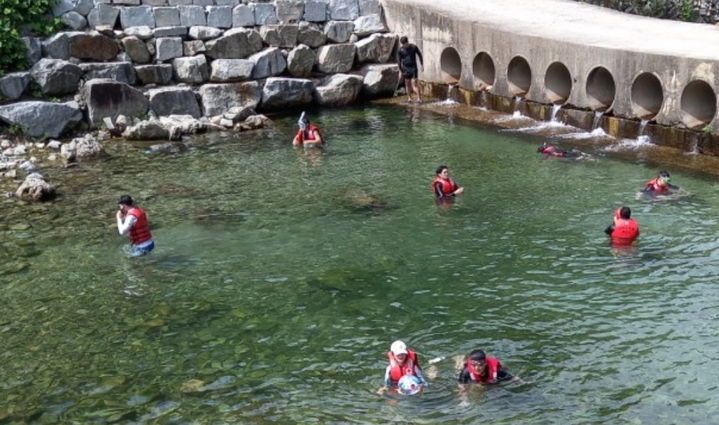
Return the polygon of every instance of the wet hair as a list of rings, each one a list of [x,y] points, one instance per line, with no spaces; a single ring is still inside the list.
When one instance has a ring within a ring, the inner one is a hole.
[[[541,146],[537,148],[537,152],[540,153],[542,153],[548,146],[549,148],[549,144],[545,142]]]
[[[400,43],[403,44],[409,43],[408,42],[408,38],[406,36],[402,36],[400,39]]]
[[[436,174],[439,175],[444,169],[448,169],[449,168],[445,165],[440,165],[436,170]]]
[[[484,351],[480,349],[477,349],[470,352],[469,356],[469,360],[480,361],[486,361],[486,355]]]
[[[133,206],[134,204],[133,198],[128,195],[122,195],[119,199],[118,204],[129,206]]]
[[[669,178],[670,176],[669,172],[665,171],[667,170],[663,170],[659,172],[659,177],[662,178]]]
[[[624,219],[630,219],[631,215],[631,209],[628,207],[625,206],[620,209],[620,217]]]

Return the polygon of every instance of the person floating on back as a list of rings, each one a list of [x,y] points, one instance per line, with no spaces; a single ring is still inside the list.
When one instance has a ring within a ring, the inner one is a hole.
[[[449,177],[448,167],[445,165],[440,165],[436,170],[436,177],[432,183],[432,189],[437,200],[444,200],[453,199],[456,195],[463,194],[464,188],[457,185],[454,180]]]
[[[293,146],[316,147],[321,147],[324,143],[324,141],[319,128],[313,124],[311,124],[304,111],[302,113],[298,121],[299,130],[293,140]]]
[[[116,214],[117,224],[119,234],[123,235],[129,232],[129,237],[131,245],[131,256],[142,256],[151,252],[154,248],[154,242],[151,235],[149,222],[145,211],[135,205],[133,199],[128,195],[122,195],[118,202],[119,209]]]
[[[581,152],[576,151],[572,150],[568,151],[564,150],[561,150],[555,146],[545,142],[544,144],[537,149],[537,152],[543,154],[545,159],[549,157],[556,157],[570,159],[580,159],[587,156],[587,155]]]
[[[671,190],[678,190],[679,187],[670,183],[670,175],[667,171],[663,170],[659,172],[657,177],[653,179],[646,183],[644,188],[642,189],[642,193],[647,194],[652,196],[661,195],[669,195]]]
[[[384,378],[384,386],[377,391],[381,394],[391,389],[397,390],[401,379],[408,375],[415,377],[421,387],[416,392],[420,391],[427,386],[427,382],[423,375],[421,366],[417,354],[413,351],[408,349],[403,341],[397,340],[391,344],[390,350],[387,354],[388,360]]]
[[[624,246],[631,245],[634,240],[639,236],[639,226],[637,221],[631,218],[631,211],[629,207],[624,206],[616,210],[612,224],[605,229],[605,232],[610,236],[612,245],[619,246]]]
[[[479,348],[470,353],[458,377],[458,384],[463,385],[471,383],[490,384],[511,380],[520,380],[505,369],[497,358],[486,356],[485,352]]]
[[[423,59],[422,54],[417,46],[408,42],[407,36],[401,36],[400,41],[401,46],[397,52],[397,61],[401,72],[405,82],[405,86],[408,97],[408,102],[412,102],[413,93],[417,93],[417,102],[422,103],[422,92],[418,82],[418,74],[417,57],[423,67]]]

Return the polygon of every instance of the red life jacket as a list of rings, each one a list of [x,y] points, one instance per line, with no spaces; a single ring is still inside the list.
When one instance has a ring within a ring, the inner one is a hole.
[[[555,146],[549,145],[543,149],[541,153],[547,155],[549,155],[559,157],[563,157],[565,156],[565,152],[558,150]]]
[[[653,191],[658,194],[662,194],[667,192],[669,188],[668,185],[660,185],[659,182],[659,178],[654,178],[645,184],[645,188],[649,189]]]
[[[418,361],[416,353],[411,350],[407,350],[408,352],[407,357],[404,364],[400,364],[400,363],[391,351],[387,353],[389,364],[391,368],[390,371],[390,376],[393,382],[397,382],[403,376],[408,374],[411,375],[416,376],[415,366],[421,368]]]
[[[449,196],[459,188],[451,178],[444,179],[437,177],[432,184],[432,189],[436,196],[440,191],[442,195]],[[438,185],[440,189],[438,192]]]
[[[501,365],[498,359],[490,356],[485,357],[486,361],[486,365],[487,371],[486,375],[482,376],[478,374],[478,373],[471,363],[469,358],[466,363],[466,367],[473,381],[479,383],[495,383],[497,379],[497,374],[498,370]]]
[[[152,238],[146,214],[141,208],[133,207],[128,210],[127,214],[135,217],[136,219],[135,223],[129,231],[129,237],[132,245],[137,245],[152,239]]]
[[[302,129],[298,130],[297,137],[300,143],[304,143],[305,141],[312,142],[319,140],[315,138],[314,132],[316,131],[323,140],[320,129],[316,126],[312,124],[309,124],[306,133],[308,137],[305,137],[305,131],[301,130]]]
[[[616,245],[629,245],[639,236],[639,226],[636,220],[631,218],[629,219],[616,218],[615,216],[614,225],[614,229],[610,235],[612,243]]]

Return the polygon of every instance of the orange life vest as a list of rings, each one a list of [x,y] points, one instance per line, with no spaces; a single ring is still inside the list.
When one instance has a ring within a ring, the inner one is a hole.
[[[432,182],[432,189],[436,196],[451,196],[453,192],[459,188],[454,181],[450,178],[445,179],[438,177]]]
[[[403,365],[400,363],[391,351],[387,353],[390,368],[390,377],[393,382],[397,382],[403,376],[408,374],[411,375],[416,376],[416,372],[415,367],[421,367],[419,364],[416,353],[411,350],[407,350],[408,352],[407,357]]]
[[[614,225],[614,229],[610,235],[612,243],[616,245],[629,245],[639,236],[639,226],[636,220],[631,218],[629,219],[616,218],[615,216]]]
[[[127,214],[135,217],[136,219],[135,223],[129,231],[129,238],[132,245],[138,245],[152,239],[152,237],[149,226],[149,222],[147,219],[146,213],[141,208],[133,207],[128,210]]]

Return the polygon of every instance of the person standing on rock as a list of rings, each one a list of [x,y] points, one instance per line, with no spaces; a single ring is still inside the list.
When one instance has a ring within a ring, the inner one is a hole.
[[[122,195],[118,202],[119,209],[116,215],[118,229],[120,236],[129,232],[129,237],[131,245],[131,255],[136,257],[148,254],[154,249],[154,242],[151,235],[149,222],[145,211],[135,205],[133,199],[128,195]]]
[[[408,97],[408,102],[412,103],[412,97],[413,93],[417,93],[417,102],[422,103],[422,92],[418,82],[418,72],[417,57],[423,67],[423,58],[421,52],[417,46],[408,42],[407,36],[402,36],[400,39],[401,46],[398,50],[397,55],[397,61],[403,77],[405,81],[405,85]]]

